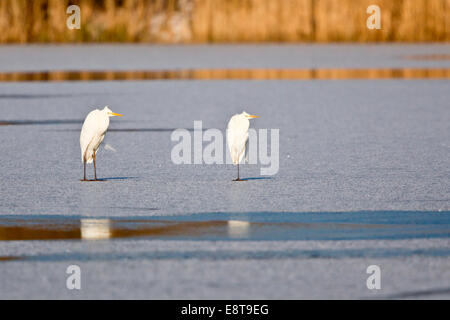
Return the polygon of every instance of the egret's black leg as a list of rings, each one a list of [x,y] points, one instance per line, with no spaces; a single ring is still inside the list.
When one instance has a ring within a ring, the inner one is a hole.
[[[97,181],[96,171],[95,156],[95,150],[93,153],[93,158],[94,174],[94,180]]]
[[[239,162],[237,165],[237,170],[238,176],[237,174],[237,179],[233,180],[236,181],[243,181],[240,179],[239,170]]]
[[[86,181],[86,161],[83,161],[84,173],[84,177],[83,181]]]

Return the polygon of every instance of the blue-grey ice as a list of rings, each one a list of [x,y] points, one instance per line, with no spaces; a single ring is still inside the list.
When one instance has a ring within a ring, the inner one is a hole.
[[[20,125],[0,125],[0,218],[32,219],[46,217],[62,219],[165,219],[193,221],[220,220],[311,224],[311,228],[296,232],[262,233],[266,238],[241,237],[238,229],[237,237],[196,239],[157,239],[139,238],[95,240],[0,241],[0,298],[225,298],[246,299],[269,298],[450,298],[450,80],[388,80],[240,81],[176,81],[16,82],[0,83],[0,121],[10,121]],[[449,61],[404,59],[407,55],[450,54],[450,45],[340,45],[196,46],[66,46],[0,46],[0,70],[4,71],[229,68],[449,68]],[[259,115],[252,128],[280,129],[280,165],[278,174],[260,180],[259,165],[243,165],[241,177],[256,178],[242,183],[234,183],[235,167],[228,165],[174,165],[171,160],[171,132],[177,128],[193,129],[194,120],[202,120],[204,127],[225,130],[228,118],[243,111]],[[95,183],[80,183],[83,173],[80,159],[79,138],[82,121],[89,111],[107,105],[125,117],[112,122],[97,158],[97,175],[106,181]],[[76,264],[82,268],[82,290],[69,291],[65,286],[67,265]],[[382,273],[382,289],[373,291],[366,288],[366,267],[373,264],[379,265]],[[384,225],[382,229],[340,229],[340,224]]]

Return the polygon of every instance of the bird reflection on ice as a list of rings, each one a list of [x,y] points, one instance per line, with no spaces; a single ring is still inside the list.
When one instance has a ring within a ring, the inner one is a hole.
[[[249,235],[250,225],[250,223],[246,221],[233,220],[229,220],[227,226],[228,236],[231,238],[240,238],[245,237]]]
[[[374,220],[372,212],[370,218],[373,223],[367,223],[368,217],[359,212],[353,213],[321,213],[321,221],[317,221],[317,213],[289,213],[282,216],[277,213],[253,214],[254,219],[264,219],[268,221],[246,221],[250,214],[243,214],[240,221],[237,214],[230,215],[231,220],[224,220],[223,213],[211,214],[204,214],[203,220],[196,220],[199,216],[179,217],[154,217],[150,218],[124,217],[97,218],[91,217],[59,217],[51,216],[43,218],[28,215],[0,216],[0,241],[45,240],[62,240],[66,239],[93,240],[104,240],[128,238],[206,240],[237,240],[241,239],[252,240],[272,240],[349,239],[386,238],[387,233],[392,232],[392,237],[396,239],[408,238],[413,236],[432,237],[444,237],[448,235],[448,223],[441,224],[428,222],[418,229],[417,224],[386,223],[386,215],[395,215],[399,212],[389,212],[376,213],[380,216],[379,220]],[[416,220],[418,215],[423,216],[423,212],[400,212],[404,215],[409,215]],[[442,212],[438,218],[433,214],[433,218],[441,219]],[[331,217],[336,221],[326,221]],[[350,217],[354,220],[349,223]]]
[[[112,234],[110,226],[110,219],[81,219],[81,239],[91,240],[110,239]]]

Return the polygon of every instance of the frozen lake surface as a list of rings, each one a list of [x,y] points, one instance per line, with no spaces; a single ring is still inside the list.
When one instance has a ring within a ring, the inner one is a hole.
[[[184,81],[12,82],[0,83],[0,125],[0,143],[0,298],[306,298],[450,298],[450,80],[387,80],[254,81],[250,80]],[[12,46],[0,47],[0,71],[158,69],[187,68],[450,68],[450,45],[360,46],[266,46],[175,46]],[[174,165],[171,160],[171,132],[177,128],[193,129],[195,120],[203,120],[203,127],[224,130],[230,116],[243,110],[262,117],[251,122],[252,128],[280,129],[280,171],[274,176],[260,177],[260,165],[243,165],[240,174],[250,180],[240,183],[231,182],[237,172],[231,165]],[[105,181],[83,183],[78,137],[83,119],[91,109],[106,105],[125,116],[113,119],[97,159],[98,175]],[[69,264],[79,264],[83,274],[82,291],[75,292],[65,289],[66,269]],[[381,266],[382,289],[374,292],[366,288],[366,267],[372,264]]]
[[[11,45],[3,46],[0,51],[0,71],[74,70],[103,70],[107,69],[120,70],[167,69],[224,68],[279,68],[283,69],[304,68],[450,68],[450,61],[448,57],[450,50],[450,44],[429,44],[425,45],[409,44],[373,44],[369,45],[353,44],[265,44],[243,45],[165,45],[159,46],[137,44],[119,45],[104,45],[35,45],[31,46]]]

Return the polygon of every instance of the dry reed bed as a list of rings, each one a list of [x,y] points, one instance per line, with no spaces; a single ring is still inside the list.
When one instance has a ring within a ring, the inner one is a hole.
[[[299,42],[316,41],[320,42],[343,41],[450,41],[450,0],[146,0],[79,0],[75,1],[61,0],[0,0],[0,43],[55,42],[87,42],[91,41],[110,42],[160,42],[164,43],[183,42],[189,43],[214,42],[259,42],[270,41]],[[82,17],[82,25],[80,30],[69,30],[66,26],[66,7],[71,4],[80,5]],[[365,9],[372,4],[378,4],[381,9],[382,30],[367,30],[366,25],[367,14]]]
[[[450,79],[450,69],[419,69],[415,68],[411,69],[404,69],[227,69],[160,70],[142,71],[59,71],[37,72],[8,72],[4,73],[0,72],[0,82],[39,81],[85,81],[106,80],[110,81],[117,80],[123,81],[128,80],[161,80],[165,79],[178,80],[220,80],[224,79],[233,80],[247,80],[251,79],[258,80],[300,80],[323,79],[440,79]]]

